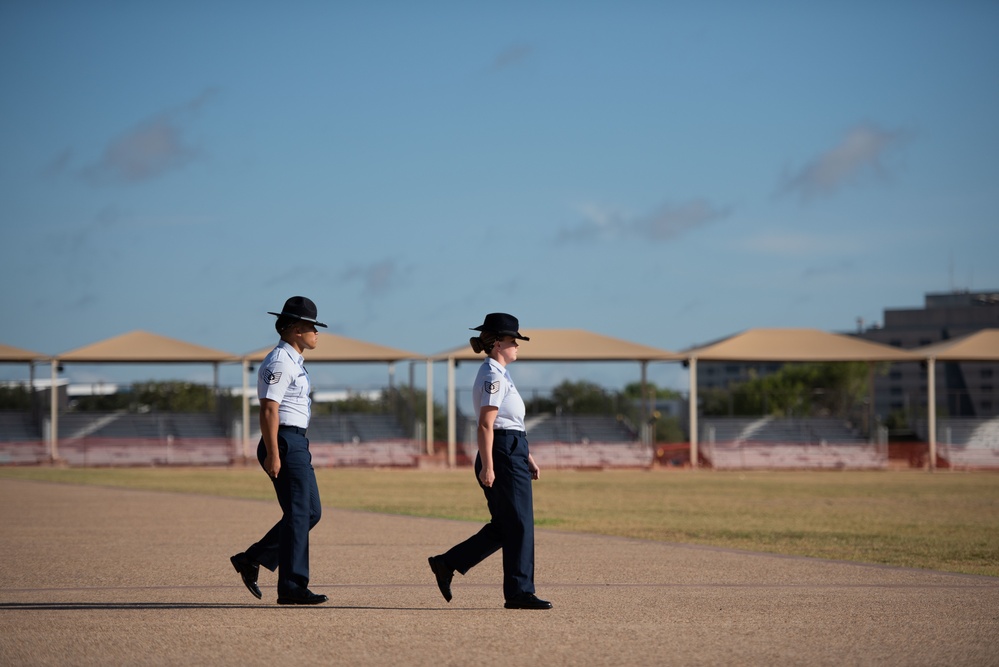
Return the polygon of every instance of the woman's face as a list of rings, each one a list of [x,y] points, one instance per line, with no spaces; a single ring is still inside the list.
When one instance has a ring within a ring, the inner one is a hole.
[[[517,355],[519,347],[518,341],[512,336],[504,336],[496,341],[493,348],[493,356],[504,366],[512,362],[517,360]]]
[[[295,341],[299,344],[301,350],[313,350],[317,347],[318,339],[317,329],[312,323],[302,322],[295,325],[294,334]]]

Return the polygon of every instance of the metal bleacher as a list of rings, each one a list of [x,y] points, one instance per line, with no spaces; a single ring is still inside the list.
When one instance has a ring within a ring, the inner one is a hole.
[[[309,443],[326,442],[330,443],[365,442],[373,442],[402,439],[406,437],[404,430],[393,415],[369,413],[339,413],[330,415],[314,415],[310,421],[309,430]]]
[[[153,439],[170,437],[183,439],[188,438],[211,438],[226,437],[225,429],[214,414],[206,413],[186,413],[71,412],[60,415],[60,437],[69,439],[90,437],[99,438],[110,438]]]
[[[861,437],[844,421],[832,418],[781,419],[769,416],[756,419],[746,418],[716,418],[702,421],[703,456],[717,469],[882,469],[887,467],[887,449],[885,445],[873,444]]]
[[[415,466],[422,450],[420,444],[407,437],[403,428],[393,415],[370,413],[339,413],[331,415],[312,415],[308,434],[314,466],[346,466],[407,467]]]
[[[538,414],[527,420],[526,426],[530,442],[535,443],[550,442],[587,444],[588,443],[631,443],[637,441],[637,436],[625,422],[612,416],[602,415],[564,415]]]
[[[938,454],[951,468],[999,468],[999,416],[990,419],[970,418],[949,418],[940,420],[937,425]],[[925,423],[922,428],[925,432]]]
[[[66,412],[59,416],[59,456],[72,465],[124,466],[135,465],[221,465],[229,463],[233,456],[233,444],[216,414],[208,413],[175,413],[159,412],[137,413],[119,411],[115,412]]]
[[[10,412],[2,411],[0,415],[0,442],[23,442],[39,440],[43,437],[40,429],[29,413],[25,412]]]
[[[32,419],[30,413],[24,412],[14,412],[2,411],[0,415],[0,465],[18,465],[33,464],[46,459],[47,453],[47,443],[43,441],[43,435],[36,421]]]
[[[549,412],[527,417],[525,422],[531,453],[541,467],[548,468],[642,468],[650,466],[654,455],[652,447],[640,442],[638,437],[624,421],[610,415],[554,415]],[[463,453],[468,460],[474,460],[477,449],[474,432],[474,422],[463,416],[459,416],[459,432],[465,434]]]
[[[773,443],[814,444],[830,443],[847,444],[863,444],[867,441],[857,434],[851,426],[842,420],[833,418],[780,419],[770,416],[756,419],[738,418],[707,419],[702,422],[701,441],[721,443]]]

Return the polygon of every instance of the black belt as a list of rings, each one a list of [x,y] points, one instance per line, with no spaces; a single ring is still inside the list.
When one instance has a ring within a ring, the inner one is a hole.
[[[300,435],[306,435],[306,428],[288,425],[279,425],[279,431],[291,431],[296,433]]]
[[[521,430],[507,429],[493,429],[494,434],[505,435],[525,436],[526,435],[525,431]]]

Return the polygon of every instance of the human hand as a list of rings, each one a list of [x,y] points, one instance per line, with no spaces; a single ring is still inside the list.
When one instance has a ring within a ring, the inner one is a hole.
[[[540,469],[534,461],[530,460],[528,464],[529,471],[531,475],[532,480],[538,480],[540,477]]]
[[[276,479],[280,471],[281,463],[279,456],[267,454],[264,461],[264,468],[267,473],[272,479]]]
[[[491,467],[487,468],[483,467],[479,474],[479,481],[484,487],[491,488],[495,480],[495,475],[494,471]]]

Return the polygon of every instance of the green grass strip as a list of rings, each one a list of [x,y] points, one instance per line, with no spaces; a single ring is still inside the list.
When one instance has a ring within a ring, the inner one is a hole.
[[[823,558],[993,576],[999,576],[999,475],[993,473],[853,472],[575,471],[545,471],[535,486],[535,523],[543,528]],[[324,506],[395,514],[481,521],[488,519],[484,499],[469,470],[434,471],[349,469],[318,469],[317,475]],[[273,488],[259,467],[242,468],[126,468],[120,469],[0,468],[0,477],[256,499],[273,499]]]

